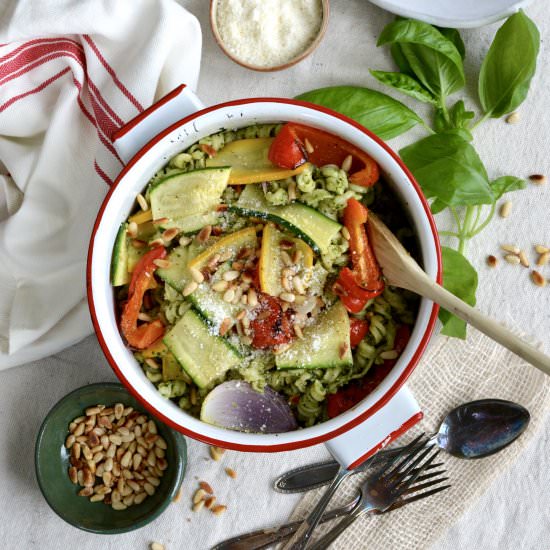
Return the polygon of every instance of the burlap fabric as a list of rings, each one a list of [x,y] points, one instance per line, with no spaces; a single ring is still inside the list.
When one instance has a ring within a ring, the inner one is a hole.
[[[462,402],[491,397],[519,402],[531,412],[531,421],[525,433],[513,444],[498,454],[481,460],[470,461],[457,459],[441,452],[453,488],[383,516],[359,518],[331,547],[335,550],[424,550],[437,540],[481,495],[493,480],[519,458],[523,450],[537,432],[550,408],[550,379],[507,350],[470,327],[467,342],[440,337],[435,340],[408,382],[425,414],[423,421],[400,440],[400,444],[423,430],[427,433],[435,432],[446,412]],[[353,499],[366,474],[360,474],[349,479],[332,500],[330,507],[337,506]],[[293,518],[303,517],[313,506],[321,493],[323,489],[306,493],[295,510]],[[320,536],[331,524],[317,528]]]

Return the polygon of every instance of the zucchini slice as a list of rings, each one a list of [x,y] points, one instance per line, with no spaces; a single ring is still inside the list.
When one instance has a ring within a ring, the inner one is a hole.
[[[185,313],[181,320],[165,335],[163,341],[185,371],[199,388],[208,388],[221,379],[228,370],[237,366],[241,359],[235,349],[225,339],[211,333],[210,328],[197,312],[191,309]]]
[[[202,282],[198,287],[191,295],[187,296],[187,300],[192,303],[201,314],[212,326],[214,331],[218,331],[222,322],[226,317],[233,318],[240,310],[241,305],[236,305],[225,302],[221,296],[210,288],[206,282]],[[189,264],[198,254],[200,250],[194,243],[186,247],[175,247],[167,258],[170,262],[170,267],[157,270],[158,276],[175,289],[181,292],[188,282],[193,279],[189,270]]]
[[[217,214],[214,208],[219,204],[221,196],[227,185],[231,169],[227,167],[223,168],[209,168],[197,170],[181,174],[175,174],[163,179],[151,187],[150,198],[153,220],[167,219],[160,225],[164,228],[176,227],[185,232],[197,231],[206,225],[215,224],[217,220]]]
[[[316,324],[303,329],[304,338],[293,342],[290,348],[275,356],[275,362],[278,369],[317,369],[337,367],[350,367],[353,363],[350,342],[350,326],[348,313],[339,299],[332,307],[321,314],[318,319]]]
[[[308,165],[306,163],[294,170],[277,167],[268,158],[269,149],[275,138],[254,138],[237,140],[226,145],[213,157],[206,160],[206,167],[215,167],[228,166],[232,168],[228,184],[248,184],[285,179],[301,173]]]
[[[244,216],[261,218],[270,220],[286,228],[309,245],[317,253],[326,253],[331,242],[336,237],[342,226],[309,206],[296,202],[283,206],[273,206],[268,204],[260,187],[255,185],[248,185],[243,190],[235,206],[230,206],[229,210]]]
[[[127,284],[130,280],[128,269],[128,252],[127,229],[127,223],[122,223],[116,237],[112,255],[110,275],[111,275],[111,284],[114,286],[121,286]]]

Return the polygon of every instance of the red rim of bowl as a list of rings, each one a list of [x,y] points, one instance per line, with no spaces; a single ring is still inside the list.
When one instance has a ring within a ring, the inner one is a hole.
[[[92,290],[92,275],[93,249],[97,230],[102,220],[103,214],[112,194],[131,167],[150,149],[177,128],[207,113],[221,108],[258,103],[281,103],[313,109],[337,118],[355,127],[383,148],[401,168],[417,193],[424,209],[433,237],[437,260],[437,272],[436,281],[441,285],[442,277],[442,265],[440,244],[435,223],[428,204],[418,184],[411,173],[394,151],[377,136],[353,120],[330,109],[307,102],[291,99],[262,97],[230,101],[202,109],[176,122],[158,134],[139,150],[123,169],[109,190],[99,210],[92,232],[88,252],[86,278],[87,296],[90,313],[95,332],[105,357],[119,379],[133,396],[149,411],[173,429],[204,443],[233,450],[249,452],[274,452],[294,450],[310,446],[327,441],[355,427],[378,411],[390,400],[406,381],[418,363],[425,350],[433,332],[439,308],[434,302],[425,331],[412,357],[397,380],[383,396],[367,410],[342,426],[322,435],[293,442],[269,445],[251,445],[234,443],[216,439],[198,433],[176,423],[154,407],[139,394],[121,371],[110,353],[97,319]]]

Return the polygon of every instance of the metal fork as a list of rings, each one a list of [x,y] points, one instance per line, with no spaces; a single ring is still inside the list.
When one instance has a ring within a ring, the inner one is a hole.
[[[427,446],[424,444],[411,453],[392,468],[383,472],[381,476],[369,478],[361,488],[361,498],[350,514],[346,516],[324,536],[311,546],[309,550],[326,550],[354,521],[368,513],[382,513],[388,510],[395,501],[395,494],[399,498],[412,490],[419,491],[426,489],[447,480],[448,478],[440,478],[415,486],[411,484],[419,479],[419,475],[431,464],[439,453],[439,449],[434,451],[432,445]],[[450,485],[437,487],[411,498],[415,500],[429,496],[447,489]]]
[[[429,445],[429,440],[422,433],[401,451],[393,460],[387,462],[381,470],[370,476],[364,486],[363,496],[366,500],[364,507],[370,510],[385,511],[412,485],[422,470],[418,469],[415,474],[410,474],[432,450],[433,444]],[[321,517],[334,491],[334,487],[339,486],[338,482],[333,481],[332,492],[328,490],[285,546],[283,550],[303,550],[310,544],[311,536]],[[439,451],[436,451],[422,469],[435,459]]]
[[[231,538],[216,545],[210,550],[262,550],[274,544],[287,540],[301,525],[302,521],[295,521],[274,528],[262,529]],[[405,505],[427,497],[451,486],[449,485],[418,494],[417,493],[447,480],[447,477],[432,479],[445,473],[444,470],[434,470],[443,465],[443,463],[432,463],[425,469],[434,471],[416,478],[417,484],[410,487],[399,500],[392,505],[385,513],[390,512]],[[320,523],[324,523],[351,513],[360,505],[361,493],[355,498],[345,505],[327,512],[323,516]],[[427,483],[422,483],[429,479],[433,480]]]

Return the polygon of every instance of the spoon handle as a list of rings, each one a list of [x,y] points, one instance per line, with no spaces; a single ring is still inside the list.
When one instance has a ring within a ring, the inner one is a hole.
[[[415,291],[432,300],[479,330],[511,351],[536,367],[546,374],[550,376],[550,358],[535,347],[529,344],[495,321],[462,301],[426,276],[421,278],[415,286],[419,287]]]

